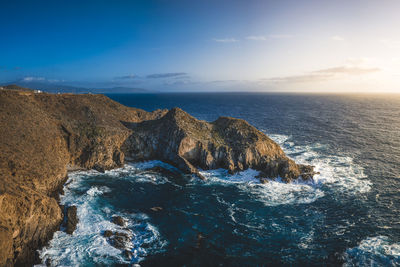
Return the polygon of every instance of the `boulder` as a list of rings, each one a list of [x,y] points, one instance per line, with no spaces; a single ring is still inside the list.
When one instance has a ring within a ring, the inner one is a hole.
[[[123,218],[120,216],[113,216],[112,218],[112,222],[117,225],[124,227],[126,223],[124,218]]]
[[[110,230],[106,230],[103,232],[103,236],[107,238],[111,237],[113,234],[114,233]]]

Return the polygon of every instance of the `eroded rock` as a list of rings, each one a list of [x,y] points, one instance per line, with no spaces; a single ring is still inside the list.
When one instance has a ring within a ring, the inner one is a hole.
[[[75,231],[77,224],[79,220],[77,214],[77,207],[75,206],[69,206],[67,209],[67,218],[66,229],[66,233],[71,234]]]
[[[272,178],[281,177],[284,181],[289,182],[303,176],[303,179],[310,179],[314,173],[312,166],[300,165],[288,158],[278,144],[243,120],[226,117],[221,117],[215,121],[210,123],[196,119],[179,108],[174,108],[162,117],[158,119],[128,124],[127,125],[133,132],[123,146],[125,153],[135,160],[160,160],[170,163],[185,173],[194,174],[204,179],[198,169],[212,169],[223,168],[232,173],[250,168],[261,171],[265,178]]]

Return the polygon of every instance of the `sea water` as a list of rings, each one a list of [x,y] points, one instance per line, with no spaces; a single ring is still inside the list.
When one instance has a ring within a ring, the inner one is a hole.
[[[261,185],[255,177],[259,172],[250,169],[230,176],[225,169],[200,171],[208,180],[202,181],[195,177],[174,175],[179,171],[164,162],[128,163],[122,168],[102,173],[94,171],[70,173],[61,201],[63,205],[77,205],[79,222],[72,236],[63,231],[57,231],[48,246],[39,251],[42,260],[54,266],[116,266],[122,264],[149,266],[315,266],[328,265],[361,266],[400,266],[400,172],[398,167],[400,162],[400,97],[267,94],[143,94],[138,95],[109,95],[114,99],[126,105],[150,110],[179,106],[197,118],[211,121],[220,116],[231,116],[245,119],[276,141],[290,157],[299,163],[314,165],[319,174],[314,177],[314,181],[297,181],[287,184],[277,179]],[[132,259],[125,257],[123,251],[115,248],[103,234],[105,230],[128,232],[130,240],[126,248],[132,252]],[[128,224],[124,227],[113,224],[112,217],[116,215],[124,217]],[[156,165],[165,168],[171,172],[162,174],[148,170]]]

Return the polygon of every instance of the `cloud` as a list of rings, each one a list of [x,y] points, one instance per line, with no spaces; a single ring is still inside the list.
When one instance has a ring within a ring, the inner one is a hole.
[[[146,78],[151,79],[168,78],[178,78],[187,77],[188,75],[187,73],[183,72],[176,72],[174,73],[159,73],[147,75]]]
[[[234,43],[239,41],[238,39],[234,38],[223,38],[221,39],[215,38],[213,39],[215,42],[224,43]]]
[[[47,80],[43,77],[38,77],[28,76],[23,78],[22,77],[22,81],[28,82],[35,81],[43,81]]]
[[[371,67],[349,66],[340,66],[336,67],[328,68],[314,71],[301,75],[286,76],[280,77],[275,77],[263,80],[265,81],[277,83],[278,82],[289,83],[299,83],[316,82],[330,80],[343,77],[344,76],[353,76],[364,75],[381,71],[381,69],[376,67]]]
[[[342,41],[346,40],[342,37],[338,35],[334,35],[336,36],[332,36],[331,39],[335,41]]]
[[[374,67],[366,67],[348,66],[338,66],[340,67],[335,67],[331,68],[323,69],[312,72],[314,74],[324,74],[333,75],[338,74],[357,75],[362,75],[380,71],[381,69]]]
[[[63,82],[66,80],[54,79],[49,79],[44,77],[32,76],[27,76],[22,78],[18,81],[23,82],[35,82],[48,83],[52,83]]]
[[[292,36],[294,35],[286,34],[272,34],[274,35],[269,35],[269,38],[274,39],[286,39],[294,37]]]
[[[115,79],[125,80],[130,79],[135,79],[137,76],[133,74],[128,74],[130,75],[120,76],[115,77]]]
[[[246,39],[256,41],[266,41],[267,39],[267,37],[265,36],[260,35],[256,36],[247,36]]]

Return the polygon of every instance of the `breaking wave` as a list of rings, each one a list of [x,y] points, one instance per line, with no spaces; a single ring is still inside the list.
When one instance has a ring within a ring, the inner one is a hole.
[[[89,186],[86,182],[105,175],[117,182],[121,177],[135,170],[134,166],[127,165],[123,168],[101,174],[95,171],[90,171],[70,173],[69,178],[64,189],[64,194],[61,198],[61,204],[66,206],[77,205],[77,215],[79,219],[76,230],[70,235],[63,231],[57,231],[54,235],[48,246],[39,251],[39,255],[44,263],[49,263],[53,266],[77,266],[83,263],[90,265],[110,265],[118,263],[123,264],[136,263],[141,261],[150,251],[162,249],[166,244],[162,239],[157,228],[149,223],[147,215],[142,213],[124,213],[117,210],[104,199],[104,195],[116,193],[106,186]],[[132,252],[132,259],[127,259],[123,254],[124,251],[116,248],[110,244],[103,234],[105,230],[124,232],[131,238],[131,242],[127,243],[125,248]],[[122,227],[111,222],[111,218],[115,215],[122,216],[127,221],[127,225]]]
[[[389,238],[385,236],[378,236],[369,238],[368,238],[360,242],[359,246],[352,248],[346,250],[345,255],[346,262],[343,266],[400,266],[400,244],[391,242]]]
[[[297,146],[291,141],[289,136],[274,134],[269,134],[270,137],[281,146],[287,155],[299,163],[313,165],[319,174],[315,175],[313,181],[304,181],[298,180],[288,184],[281,181],[281,179],[269,180],[268,184],[261,184],[256,177],[259,172],[251,169],[240,172],[230,176],[227,171],[222,169],[202,171],[201,172],[207,179],[206,185],[216,184],[234,185],[242,190],[250,193],[257,199],[266,205],[271,206],[286,204],[304,204],[311,203],[324,196],[323,186],[327,186],[335,189],[339,191],[352,194],[368,192],[371,188],[371,182],[367,180],[362,168],[358,165],[354,164],[352,158],[326,154],[323,145],[317,144],[310,146]]]

